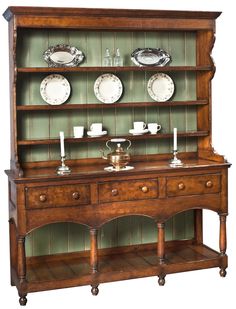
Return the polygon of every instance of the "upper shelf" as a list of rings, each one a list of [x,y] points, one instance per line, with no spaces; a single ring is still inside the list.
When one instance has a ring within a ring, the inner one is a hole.
[[[205,65],[207,66],[171,66],[159,67],[161,66],[149,67],[145,66],[145,67],[130,66],[114,67],[116,66],[108,67],[101,66],[75,67],[68,68],[60,67],[21,67],[16,70],[20,73],[43,73],[66,72],[114,72],[137,71],[155,71],[159,72],[190,71],[210,71],[214,69],[214,67],[209,65]]]
[[[81,104],[74,104],[52,105],[20,105],[16,107],[17,111],[42,111],[65,110],[69,110],[88,109],[92,109],[100,107],[105,108],[118,108],[141,107],[149,107],[160,106],[158,107],[165,106],[163,107],[172,106],[189,106],[204,105],[208,104],[208,100],[194,100],[190,101],[178,101],[156,102],[135,102],[119,103],[105,104],[101,103]]]

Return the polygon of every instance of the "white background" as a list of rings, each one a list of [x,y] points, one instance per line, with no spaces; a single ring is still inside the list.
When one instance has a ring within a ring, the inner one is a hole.
[[[169,0],[129,1],[125,0],[111,1],[102,0],[98,1],[92,0],[83,1],[79,0],[56,1],[40,0],[25,0],[18,1],[0,0],[0,10],[2,14],[9,5],[42,6],[55,6],[121,8],[183,10],[196,10],[223,11],[222,15],[217,19],[216,41],[213,54],[217,69],[213,82],[213,144],[218,153],[224,154],[233,165],[229,171],[229,206],[228,229],[228,247],[229,263],[228,274],[226,278],[221,278],[218,273],[218,269],[203,270],[166,276],[166,284],[163,288],[158,286],[156,277],[118,282],[100,285],[100,294],[96,297],[92,296],[88,286],[75,288],[28,294],[28,308],[36,309],[45,306],[55,306],[59,309],[67,307],[72,308],[126,308],[130,307],[141,308],[172,308],[225,308],[230,309],[235,307],[236,275],[236,206],[235,189],[236,175],[235,170],[236,156],[235,133],[235,93],[236,89],[235,78],[235,35],[236,23],[234,11],[234,1],[226,0]],[[18,308],[18,297],[15,287],[10,287],[9,268],[8,209],[8,199],[7,178],[3,171],[9,167],[10,150],[9,139],[9,112],[8,57],[8,31],[7,22],[0,16],[1,41],[0,56],[0,93],[1,97],[0,144],[0,181],[1,195],[0,218],[0,280],[1,304],[7,300],[6,308]],[[217,214],[204,210],[204,242],[218,250],[218,234],[219,226]]]

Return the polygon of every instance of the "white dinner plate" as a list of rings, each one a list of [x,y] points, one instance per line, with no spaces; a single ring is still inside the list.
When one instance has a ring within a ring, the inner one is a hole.
[[[170,76],[164,73],[156,73],[149,79],[147,87],[148,92],[151,98],[156,101],[160,102],[164,102],[168,100],[173,96],[175,88],[174,83]]]
[[[103,74],[97,78],[94,84],[94,91],[95,95],[99,101],[109,104],[118,101],[122,94],[123,90],[122,82],[121,81],[116,75],[107,73],[108,74]]]
[[[67,79],[63,76],[59,74],[51,74],[44,78],[41,83],[40,88],[40,93],[44,101],[51,105],[59,105],[64,103],[68,99],[70,95],[71,89],[70,85]]]

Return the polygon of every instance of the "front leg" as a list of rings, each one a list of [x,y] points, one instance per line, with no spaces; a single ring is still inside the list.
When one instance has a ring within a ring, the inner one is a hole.
[[[220,238],[219,240],[220,254],[223,257],[227,256],[226,255],[227,242],[226,225],[226,214],[221,214],[219,215],[220,221]],[[221,277],[225,277],[227,273],[226,271],[226,267],[228,266],[222,266],[220,269],[220,275]]]

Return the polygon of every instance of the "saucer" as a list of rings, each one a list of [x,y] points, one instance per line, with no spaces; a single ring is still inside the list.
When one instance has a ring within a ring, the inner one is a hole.
[[[104,170],[109,172],[113,172],[126,171],[134,169],[134,167],[132,166],[126,166],[120,169],[121,170],[117,170],[112,166],[108,166],[110,167],[105,167]]]
[[[88,131],[87,134],[88,136],[93,137],[99,137],[103,136],[107,134],[107,131],[103,131],[99,132]]]
[[[133,135],[141,135],[146,133],[150,131],[148,129],[144,129],[141,131],[135,131],[134,129],[130,129],[129,132],[130,133]]]

